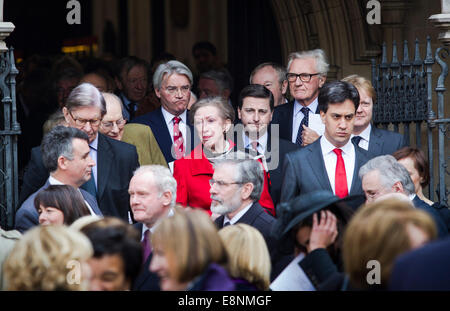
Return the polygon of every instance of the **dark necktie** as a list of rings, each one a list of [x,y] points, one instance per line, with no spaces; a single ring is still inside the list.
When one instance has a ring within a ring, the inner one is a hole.
[[[81,188],[85,190],[89,193],[95,198],[97,199],[97,192],[94,175],[93,168],[91,168],[91,178],[80,187]],[[96,149],[91,146],[90,145],[90,149],[94,150]]]
[[[128,106],[128,111],[130,116],[130,120],[129,120],[130,122],[133,118],[134,120],[136,105],[137,107],[136,103],[132,102],[130,102]]]
[[[336,153],[337,157],[337,161],[335,173],[335,193],[337,197],[343,198],[347,196],[348,194],[347,178],[346,177],[345,164],[342,155],[342,150],[337,148],[333,150]]]
[[[354,145],[359,146],[359,142],[361,141],[362,137],[360,136],[355,136],[351,139],[352,141],[352,142]]]
[[[226,221],[223,226],[224,227],[231,225],[230,224],[230,222],[228,221]]]
[[[304,115],[299,127],[297,136],[296,140],[296,144],[300,146],[302,146],[303,142],[302,135],[303,129],[303,125],[307,126],[309,125],[308,118],[309,114],[309,110],[307,107],[303,107],[302,109],[301,107],[301,111]]]
[[[143,252],[143,263],[145,263],[149,256],[152,250],[151,248],[150,237],[150,230],[147,229],[144,233],[144,237],[142,241],[141,241]]]

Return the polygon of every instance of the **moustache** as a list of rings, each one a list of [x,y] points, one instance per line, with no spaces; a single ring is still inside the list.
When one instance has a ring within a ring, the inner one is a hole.
[[[220,204],[223,204],[223,201],[219,198],[217,196],[213,196],[212,194],[211,199],[215,201],[216,201]]]

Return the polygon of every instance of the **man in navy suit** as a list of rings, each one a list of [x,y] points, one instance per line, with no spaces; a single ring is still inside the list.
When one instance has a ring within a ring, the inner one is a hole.
[[[394,193],[401,193],[407,195],[413,203],[414,207],[422,209],[427,212],[428,212],[435,222],[440,237],[446,236],[448,233],[448,229],[441,215],[433,208],[418,197],[415,193],[415,188],[410,176],[405,167],[401,164],[391,155],[384,155],[373,158],[364,165],[363,165],[359,171],[359,175],[362,181],[362,186],[366,198],[366,202],[372,202],[385,194]]]
[[[340,197],[344,197],[348,195],[362,195],[363,191],[358,173],[361,166],[369,160],[369,155],[362,149],[352,144],[350,138],[353,131],[355,116],[359,103],[359,95],[357,90],[351,83],[337,81],[325,84],[321,89],[318,98],[321,121],[326,125],[324,135],[313,143],[296,151],[287,154],[284,163],[283,173],[284,177],[281,190],[281,202],[286,202],[299,195],[318,190],[327,190]]]
[[[399,290],[418,291],[430,290],[431,291],[450,291],[450,238],[446,238],[429,244],[422,247],[411,252],[404,254],[397,259],[394,265],[390,279],[389,289],[397,291]]]
[[[88,136],[83,132],[77,129],[61,126],[57,126],[50,131],[43,139],[42,144],[42,156],[45,167],[51,172],[49,177],[44,186],[30,196],[20,207],[15,216],[15,228],[21,232],[23,232],[34,226],[39,224],[39,215],[34,205],[34,199],[39,192],[51,185],[63,184],[72,186],[77,189],[84,183],[92,178],[91,174],[92,168],[95,164],[89,154],[90,153]],[[92,214],[102,215],[99,209],[95,198],[86,191],[79,189],[86,203],[86,205]]]
[[[82,83],[70,93],[63,111],[66,121],[70,127],[76,128],[87,134],[89,139],[90,155],[96,164],[92,169],[92,178],[80,187],[92,194],[97,200],[100,209],[104,215],[119,217],[125,221],[129,221],[129,206],[128,185],[134,171],[139,165],[136,147],[131,145],[108,137],[97,132],[102,118],[106,112],[106,107],[104,99],[99,90],[90,83]],[[35,149],[25,174],[20,197],[25,198],[45,184],[49,174],[43,163],[40,149]]]
[[[242,89],[239,97],[238,108],[238,116],[244,128],[240,128],[237,124],[236,128],[237,135],[235,143],[240,150],[247,149],[264,156],[266,167],[269,173],[269,191],[275,205],[279,202],[282,179],[282,169],[285,157],[288,152],[297,150],[299,146],[287,140],[280,139],[277,130],[273,131],[269,126],[272,118],[274,107],[274,97],[272,92],[264,86],[257,84],[251,84]]]
[[[185,155],[193,149],[194,131],[189,119],[187,109],[191,94],[190,92],[193,82],[193,77],[192,73],[187,66],[180,62],[173,60],[166,63],[160,64],[153,75],[153,84],[156,95],[160,100],[161,104],[160,108],[136,118],[132,122],[150,126],[153,133],[165,158],[167,163],[169,163]]]
[[[143,246],[144,255],[142,268],[132,287],[133,290],[142,291],[155,291],[160,290],[160,280],[157,274],[149,270],[153,254],[153,250],[150,243],[151,239],[151,234],[157,225],[158,221],[172,214],[176,199],[177,184],[168,168],[158,165],[142,166],[136,170],[129,186],[130,204],[134,218],[138,223],[134,225],[139,231],[142,237],[141,242]]]
[[[360,103],[356,115],[352,141],[362,148],[368,151],[373,158],[380,155],[392,154],[406,145],[403,136],[398,133],[376,128],[371,125],[373,110],[373,104],[376,97],[376,94],[371,82],[363,77],[356,75],[352,75],[341,80],[353,84],[358,90],[360,97]]]
[[[300,146],[305,146],[317,140],[319,136],[315,131],[309,128],[310,124],[310,114],[319,114],[318,101],[319,90],[325,82],[329,66],[327,62],[325,52],[319,48],[315,50],[290,53],[288,60],[287,71],[286,77],[289,83],[290,94],[294,97],[294,101],[287,104],[276,107],[273,117],[272,123],[280,125],[280,138],[290,141]]]

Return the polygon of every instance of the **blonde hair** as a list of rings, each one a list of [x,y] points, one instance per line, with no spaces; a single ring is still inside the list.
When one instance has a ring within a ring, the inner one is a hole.
[[[205,212],[198,210],[183,209],[175,206],[174,211],[174,215],[163,219],[156,227],[152,235],[152,244],[154,249],[160,249],[164,252],[167,259],[170,273],[172,277],[181,283],[189,282],[202,273],[207,268],[209,264],[214,263],[225,265],[227,261],[227,256],[226,251],[218,234],[216,226]]]
[[[69,282],[68,279],[71,267],[70,261],[77,261],[81,263],[92,257],[93,251],[90,241],[83,234],[65,226],[38,226],[26,232],[23,236],[17,243],[5,262],[3,267],[7,290],[42,290],[46,291],[61,290],[88,290],[88,281],[82,278],[80,282]]]
[[[355,74],[353,75],[349,75],[341,80],[350,83],[356,87],[357,89],[361,89],[365,91],[372,99],[375,103],[376,97],[376,92],[372,85],[371,81],[367,79],[364,77]]]
[[[437,234],[437,230],[433,220],[426,212],[413,208],[409,202],[391,198],[378,201],[361,207],[353,217],[348,225],[344,234],[343,249],[343,255],[344,267],[353,285],[359,288],[366,288],[369,286],[366,280],[367,274],[369,271],[366,267],[367,263],[372,260],[376,260],[380,263],[381,269],[381,284],[385,287],[388,282],[395,259],[401,254],[412,249],[412,245],[409,230],[410,226],[414,226],[421,230],[427,235],[429,240],[434,239]]]
[[[265,241],[262,235],[257,229],[246,224],[238,224],[225,227],[218,232],[224,244],[228,254],[229,259],[227,267],[230,274],[233,278],[242,278],[253,284],[260,290],[268,290],[270,283],[271,262],[269,252]]]

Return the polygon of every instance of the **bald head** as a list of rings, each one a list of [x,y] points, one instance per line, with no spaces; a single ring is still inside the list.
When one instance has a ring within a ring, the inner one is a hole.
[[[106,113],[103,118],[99,129],[101,133],[109,137],[117,140],[121,140],[123,133],[124,126],[126,122],[123,118],[122,111],[122,103],[119,97],[111,93],[102,93],[104,99],[106,103]]]

